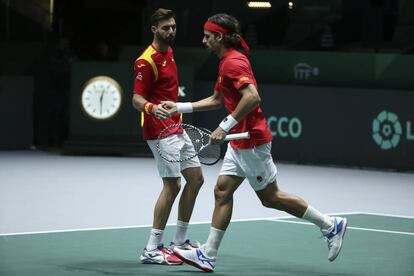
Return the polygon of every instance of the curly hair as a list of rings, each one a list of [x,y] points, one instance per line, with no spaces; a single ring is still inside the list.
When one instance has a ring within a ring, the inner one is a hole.
[[[233,48],[237,49],[238,51],[245,52],[243,48],[240,43],[241,32],[240,28],[241,29],[239,21],[234,17],[230,15],[224,13],[220,13],[212,16],[208,18],[208,21],[212,22],[230,31],[230,33],[223,36],[223,42],[226,47]]]

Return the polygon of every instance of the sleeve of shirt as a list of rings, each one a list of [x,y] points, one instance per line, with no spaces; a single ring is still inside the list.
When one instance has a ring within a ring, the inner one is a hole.
[[[234,86],[237,90],[247,84],[254,84],[254,80],[252,74],[251,75],[250,65],[247,61],[243,60],[233,60],[233,62],[227,66],[225,67],[227,67],[225,71],[225,76],[231,80]]]
[[[134,94],[138,94],[146,98],[149,94],[152,88],[154,80],[154,73],[152,68],[148,61],[147,61],[143,59],[139,59],[135,62],[134,69],[134,86],[133,90]]]

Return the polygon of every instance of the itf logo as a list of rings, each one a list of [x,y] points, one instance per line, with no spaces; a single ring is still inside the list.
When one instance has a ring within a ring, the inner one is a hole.
[[[296,64],[293,71],[294,71],[294,78],[297,80],[307,80],[312,76],[316,77],[317,76],[319,75],[319,68],[317,67],[312,67],[309,65],[305,63],[300,63]]]

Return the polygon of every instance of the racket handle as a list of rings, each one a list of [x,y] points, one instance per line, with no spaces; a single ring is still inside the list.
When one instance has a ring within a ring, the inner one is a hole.
[[[227,137],[223,140],[226,141],[234,140],[245,139],[249,139],[250,137],[250,136],[249,132],[244,132],[242,133],[230,134],[226,136]]]

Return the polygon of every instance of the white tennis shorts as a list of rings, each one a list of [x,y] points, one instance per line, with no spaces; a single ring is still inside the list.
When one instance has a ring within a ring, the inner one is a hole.
[[[226,152],[221,170],[219,175],[233,175],[247,178],[253,190],[258,191],[263,190],[269,184],[276,180],[277,168],[273,161],[271,153],[271,142],[261,145],[253,149],[247,149],[239,150],[235,149],[229,144]]]
[[[196,167],[200,167],[200,163],[197,156],[187,161],[181,162],[169,162],[162,158],[159,153],[156,145],[158,140],[146,140],[154,156],[157,166],[160,177],[180,177],[182,171],[188,168]],[[160,140],[160,145],[163,149],[167,149],[166,156],[174,160],[184,159],[194,155],[195,151],[192,143],[190,139],[186,133],[178,135],[171,135],[165,138]]]

